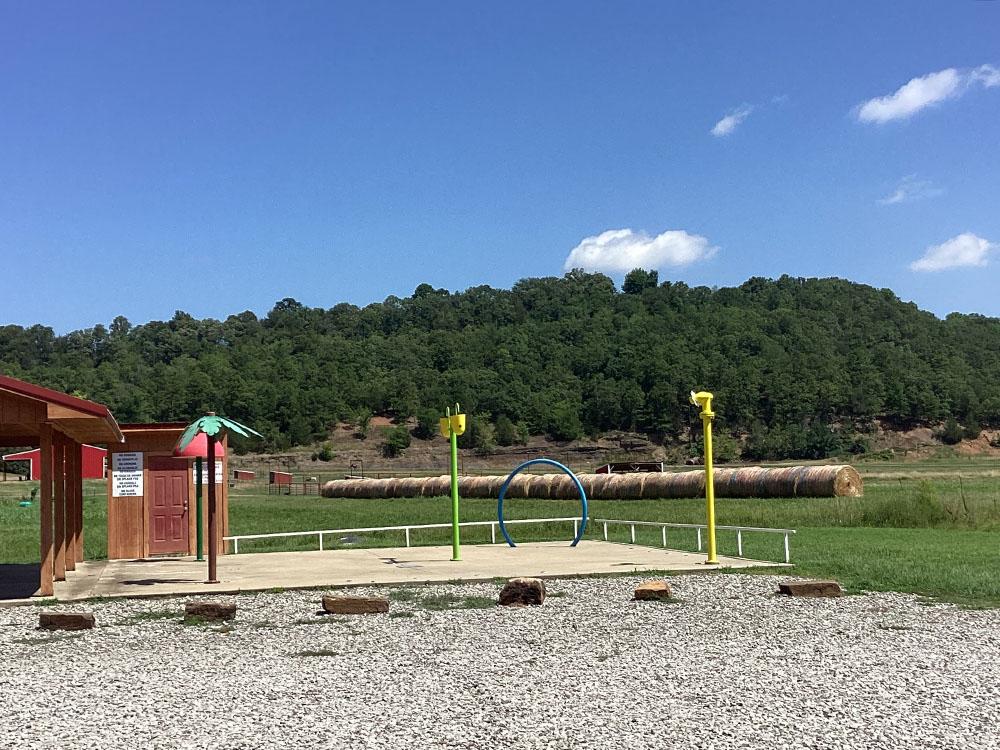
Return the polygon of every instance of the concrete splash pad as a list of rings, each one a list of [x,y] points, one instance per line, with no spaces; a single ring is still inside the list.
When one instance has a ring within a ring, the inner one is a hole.
[[[137,560],[91,561],[82,564],[63,582],[55,583],[55,597],[63,602],[96,597],[126,597],[223,594],[283,588],[343,587],[361,585],[440,583],[484,580],[522,576],[555,578],[579,575],[656,571],[701,572],[718,568],[789,567],[779,563],[720,556],[720,566],[705,566],[705,554],[624,544],[585,540],[573,549],[564,542],[522,543],[516,549],[500,544],[463,546],[461,562],[452,562],[450,546],[380,548],[316,551],[255,553],[223,556],[219,561],[219,584],[205,585],[207,565],[190,557]]]

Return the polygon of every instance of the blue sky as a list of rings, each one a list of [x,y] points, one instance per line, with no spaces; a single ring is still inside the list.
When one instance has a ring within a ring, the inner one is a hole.
[[[314,307],[408,295],[422,281],[457,290],[480,284],[508,286],[521,277],[562,274],[567,266],[584,265],[618,278],[632,261],[659,268],[661,279],[730,286],[756,275],[840,276],[886,288],[942,316],[952,310],[1000,315],[1000,2],[784,3],[422,3],[6,3],[0,9],[0,255],[7,270],[0,323],[45,323],[61,333],[125,315],[134,322],[170,318],[178,308],[200,317],[266,310],[288,295]]]

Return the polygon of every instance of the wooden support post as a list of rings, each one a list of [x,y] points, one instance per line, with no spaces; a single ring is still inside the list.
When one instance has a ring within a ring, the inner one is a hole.
[[[74,514],[74,546],[76,563],[84,561],[83,538],[83,482],[82,478],[83,466],[83,446],[76,442],[73,449],[74,457],[74,466],[73,485],[75,509]]]
[[[40,489],[39,493],[40,511],[40,577],[39,596],[53,596],[53,577],[52,478],[52,426],[44,422],[40,427]]]
[[[65,437],[57,433],[53,443],[53,476],[55,485],[54,498],[54,575],[56,581],[65,580],[66,568],[66,515],[66,441]]]
[[[218,536],[217,523],[217,496],[215,479],[216,445],[216,437],[208,434],[207,438],[208,504],[208,579],[206,583],[213,584],[218,583],[217,572]]]
[[[66,443],[65,458],[66,490],[66,558],[65,563],[67,572],[75,570],[77,561],[76,542],[76,530],[77,500],[75,490],[75,475],[79,454],[79,444],[71,440]]]

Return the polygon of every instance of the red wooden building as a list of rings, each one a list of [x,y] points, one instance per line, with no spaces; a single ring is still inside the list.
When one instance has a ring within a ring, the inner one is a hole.
[[[87,444],[82,444],[82,479],[101,479],[105,477],[106,473],[107,449]],[[23,461],[29,463],[29,471],[28,478],[32,480],[41,480],[40,447],[36,449],[3,455],[1,459],[8,462]]]

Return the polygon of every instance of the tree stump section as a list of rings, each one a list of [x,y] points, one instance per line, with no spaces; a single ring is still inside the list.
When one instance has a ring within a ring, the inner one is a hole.
[[[322,596],[322,604],[324,611],[330,614],[345,614],[343,615],[385,613],[389,611],[389,599],[377,597],[363,597],[329,596]]]
[[[515,578],[509,580],[503,587],[499,595],[499,604],[503,606],[511,606],[520,607],[540,605],[545,601],[545,584],[541,579],[533,578]]]
[[[60,630],[69,631],[92,629],[95,624],[95,618],[92,612],[41,612],[39,616],[38,629],[54,631]]]
[[[824,597],[838,597],[844,594],[839,582],[827,580],[825,581],[792,581],[779,583],[778,593],[786,596],[819,598]]]
[[[236,604],[210,601],[197,601],[185,603],[185,621],[195,620],[214,621],[228,621],[235,617],[237,608]]]
[[[673,598],[671,587],[666,581],[661,580],[645,582],[635,589],[634,596],[634,600],[639,601],[649,601],[668,600]]]

